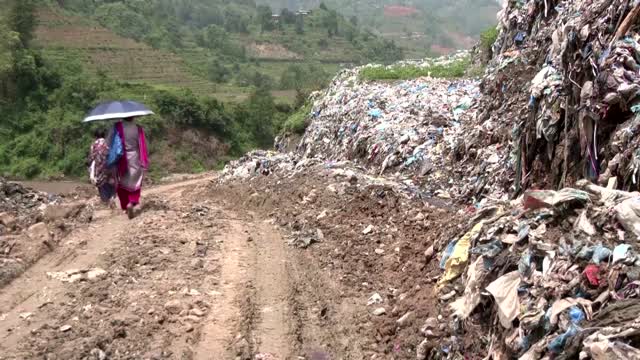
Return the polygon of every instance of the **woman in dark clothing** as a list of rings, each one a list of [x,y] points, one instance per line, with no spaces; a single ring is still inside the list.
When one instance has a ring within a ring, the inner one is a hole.
[[[97,187],[101,200],[106,204],[113,205],[112,199],[115,197],[115,187],[111,173],[107,166],[107,160],[109,149],[105,137],[105,131],[102,129],[97,129],[94,134],[95,140],[91,147],[89,158],[89,164],[93,167],[92,178],[92,183]]]

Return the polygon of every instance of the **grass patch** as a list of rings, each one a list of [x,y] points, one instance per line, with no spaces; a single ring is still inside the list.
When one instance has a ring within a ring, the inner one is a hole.
[[[306,120],[312,108],[312,103],[308,102],[299,109],[287,119],[283,125],[283,132],[289,132],[299,134],[303,134],[305,131],[308,124]]]
[[[490,28],[489,28],[480,34],[480,44],[482,48],[486,51],[490,52],[493,45],[497,39],[499,33],[497,27],[495,26]]]
[[[459,78],[465,76],[466,71],[470,65],[470,59],[467,58],[442,65],[440,64],[422,67],[413,65],[390,66],[386,67],[382,66],[362,68],[359,74],[361,80],[369,81],[382,80],[406,80],[429,76],[437,78]]]

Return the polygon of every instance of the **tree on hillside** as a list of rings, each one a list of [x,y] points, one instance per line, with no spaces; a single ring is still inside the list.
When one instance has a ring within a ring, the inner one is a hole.
[[[322,25],[327,29],[328,35],[329,37],[333,37],[334,35],[338,35],[338,15],[336,10],[332,10],[324,12],[322,20]]]
[[[10,30],[0,22],[0,104],[2,104],[3,100],[8,98],[12,90],[11,90],[13,83],[9,80],[11,79],[14,60],[14,49],[16,49],[20,43],[19,33]]]
[[[291,25],[296,23],[297,18],[296,14],[284,7],[281,11],[280,16],[280,20],[285,24]]]
[[[253,135],[259,147],[264,148],[269,148],[273,145],[274,131],[274,116],[276,112],[276,105],[273,97],[268,89],[262,88],[257,88],[250,96],[246,103],[246,117],[245,121],[253,131]]]
[[[224,12],[224,24],[225,30],[229,32],[242,33],[248,33],[248,29],[249,21],[245,15],[234,10],[230,8],[226,8]]]
[[[229,70],[217,60],[213,60],[209,65],[208,71],[209,79],[214,82],[219,83],[223,83],[228,81],[231,74]]]
[[[35,11],[36,7],[36,3],[35,0],[14,0],[9,12],[8,21],[10,29],[18,33],[23,46],[27,48],[33,37],[33,33],[37,25],[37,19]]]
[[[50,71],[45,68],[43,60],[38,52],[29,49],[29,44],[33,37],[36,24],[36,2],[32,0],[13,0],[9,2],[9,10],[5,18],[6,24],[0,21],[0,84],[0,100],[5,101],[19,101],[24,99],[28,94],[36,89],[40,90],[38,95],[45,96],[48,90],[59,86],[59,79]]]
[[[260,27],[261,27],[261,32],[267,31],[271,31],[275,28],[272,17],[273,13],[271,8],[267,5],[262,5],[257,7],[257,15]]]
[[[119,3],[106,3],[96,9],[95,15],[100,23],[104,26],[113,30],[120,35],[138,40],[141,40],[151,32],[152,26],[149,19],[134,11],[123,3],[117,2]]]
[[[304,17],[302,16],[298,16],[295,23],[295,29],[296,33],[300,35],[304,34]]]

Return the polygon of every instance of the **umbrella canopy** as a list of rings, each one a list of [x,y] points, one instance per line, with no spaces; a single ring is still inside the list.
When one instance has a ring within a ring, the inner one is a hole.
[[[133,101],[108,101],[98,105],[84,118],[83,122],[88,122],[102,120],[118,119],[150,115],[155,114],[144,105]]]

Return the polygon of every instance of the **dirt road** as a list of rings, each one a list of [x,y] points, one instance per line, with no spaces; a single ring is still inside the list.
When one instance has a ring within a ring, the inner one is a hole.
[[[352,185],[341,196],[327,187],[325,178],[310,173],[293,178],[263,177],[254,182],[217,185],[205,177],[144,189],[142,214],[130,221],[123,213],[106,210],[96,211],[93,222],[76,227],[52,250],[5,287],[0,288],[0,359],[270,359],[274,360],[385,359],[414,359],[425,319],[439,316],[432,280],[438,275],[437,262],[428,262],[423,255],[431,244],[450,238],[455,228],[438,219],[451,218],[450,210],[401,197],[388,189]],[[288,241],[310,235],[317,239],[308,249],[290,246]],[[370,235],[362,232],[369,224],[381,224]],[[418,219],[418,208],[424,220],[405,221],[406,217]],[[434,331],[442,331],[447,324],[441,323]],[[315,201],[304,200],[313,191]]]
[[[256,219],[249,212],[242,215],[220,209],[214,202],[198,199],[199,189],[210,181],[206,178],[157,187],[146,193],[146,205],[140,216],[130,221],[122,214],[103,210],[98,212],[94,223],[71,233],[56,250],[44,257],[22,275],[0,291],[0,359],[83,359],[122,358],[229,359],[271,355],[277,359],[295,358],[297,349],[291,303],[292,290],[286,244],[271,223]],[[60,277],[70,270],[91,271],[78,281]]]

